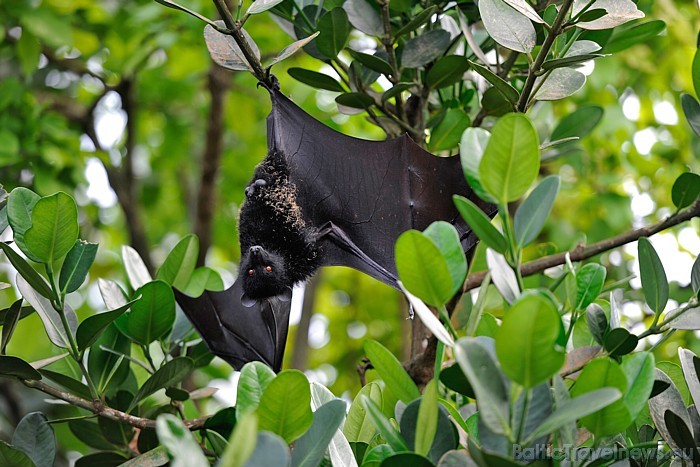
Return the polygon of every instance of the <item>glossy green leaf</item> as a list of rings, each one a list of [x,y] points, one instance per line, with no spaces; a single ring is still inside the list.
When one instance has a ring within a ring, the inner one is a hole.
[[[690,172],[685,172],[678,177],[674,183],[672,189],[672,200],[674,204],[678,209],[682,209],[692,204],[700,195],[700,175]]]
[[[375,402],[363,395],[360,398],[365,407],[366,412],[374,423],[378,431],[384,439],[395,452],[410,451],[405,441],[382,412],[380,407]]]
[[[224,291],[224,284],[222,279],[218,272],[206,266],[204,267],[200,267],[194,270],[187,285],[183,291],[186,294],[192,297],[200,297],[205,290],[212,291]]]
[[[586,76],[579,71],[572,68],[556,68],[549,73],[536,79],[534,87],[539,89],[535,94],[534,99],[542,101],[549,101],[562,99],[571,96],[583,87],[586,81]]]
[[[588,416],[600,410],[621,399],[622,394],[619,389],[611,388],[604,388],[591,391],[569,400],[557,406],[556,410],[533,432],[529,436],[523,444],[528,444],[532,441],[540,437],[551,433],[578,419]]]
[[[555,345],[562,328],[561,317],[552,302],[540,295],[531,294],[522,296],[518,301],[514,303],[503,319],[502,325],[496,335],[496,352],[503,371],[509,378],[527,388],[533,388],[553,375],[564,365],[565,353]]]
[[[370,107],[374,104],[374,100],[366,94],[358,92],[350,92],[341,94],[335,98],[336,103],[343,106],[352,108],[357,109],[366,109]]]
[[[117,386],[123,382],[127,377],[129,373],[129,361],[121,357],[121,355],[129,356],[131,351],[130,341],[117,328],[115,324],[111,324],[101,333],[88,354],[88,371],[98,388],[104,388],[109,384]]]
[[[596,106],[584,106],[579,108],[575,111],[562,119],[552,133],[550,139],[553,141],[574,137],[582,138],[590,133],[598,124],[602,118],[604,113],[603,108]]]
[[[592,303],[586,309],[586,322],[591,335],[599,345],[603,345],[605,337],[609,329],[608,319],[603,309],[598,304]]]
[[[349,49],[350,55],[356,60],[368,68],[379,73],[381,73],[387,76],[392,76],[392,69],[390,64],[385,60],[377,55],[372,55],[356,51]]]
[[[420,392],[415,384],[396,357],[385,347],[377,341],[371,340],[366,340],[364,344],[365,353],[368,357],[379,375],[386,384],[388,389],[401,401],[407,404],[421,396]]]
[[[295,446],[292,455],[292,467],[315,467],[319,465],[323,459],[325,453],[336,431],[340,426],[345,416],[345,402],[337,399],[323,405],[316,410],[313,415],[313,422],[304,435],[295,442]]]
[[[638,44],[646,43],[661,34],[666,28],[665,22],[661,20],[646,21],[648,22],[639,23],[619,33],[615,32],[609,41],[605,44],[604,53],[616,53]]]
[[[441,29],[434,29],[425,32],[409,40],[404,44],[401,55],[400,61],[403,68],[417,68],[426,65],[441,56],[446,50],[450,42],[450,33]]]
[[[415,435],[414,450],[419,454],[423,456],[427,456],[434,441],[437,429],[438,417],[438,393],[437,395],[438,388],[437,381],[433,378],[426,386],[419,407]]]
[[[350,443],[361,442],[369,444],[376,432],[375,425],[367,415],[364,404],[361,401],[361,397],[366,397],[372,400],[379,407],[383,406],[383,400],[381,388],[378,384],[371,382],[362,388],[351,404],[343,429],[344,434]]]
[[[41,375],[66,389],[71,394],[87,399],[91,399],[92,396],[87,385],[70,376],[54,371],[43,368],[39,370]]]
[[[599,358],[588,363],[581,372],[571,392],[573,398],[607,387],[617,389],[621,394],[626,394],[628,384],[626,376],[619,364],[608,358]],[[625,430],[633,421],[624,400],[618,400],[602,409],[584,417],[579,422],[596,436],[610,436]]]
[[[643,237],[638,240],[638,255],[642,288],[647,305],[656,313],[661,313],[664,309],[668,301],[669,293],[669,286],[663,266],[658,255],[650,241],[647,238]]]
[[[156,430],[160,443],[165,446],[171,459],[170,465],[174,467],[204,467],[210,465],[203,453],[201,448],[194,437],[189,430],[179,418],[171,414],[161,414],[156,420]]]
[[[59,279],[59,289],[64,293],[70,293],[75,291],[82,285],[95,258],[98,248],[98,244],[87,242],[83,240],[78,240],[67,254],[61,269]]]
[[[404,287],[403,283],[399,280],[397,284],[399,288],[405,295],[412,307],[415,313],[429,331],[440,341],[449,348],[454,347],[454,341],[451,335],[442,323],[421,299],[412,294]]]
[[[649,352],[640,352],[625,358],[622,362],[622,369],[626,376],[628,384],[628,389],[622,398],[631,416],[631,420],[636,420],[646,405],[653,387],[655,370],[654,369],[655,361],[653,353]]]
[[[199,240],[197,236],[190,234],[182,238],[176,245],[168,255],[165,261],[158,271],[156,278],[180,290],[184,290],[187,286],[195,267],[199,250]]]
[[[316,88],[337,92],[344,92],[343,87],[333,78],[325,74],[301,68],[289,68],[287,71],[291,77],[303,83]]]
[[[638,338],[625,329],[623,328],[616,328],[609,331],[604,340],[604,347],[611,356],[620,356],[629,354],[635,349],[638,343]]]
[[[237,387],[236,409],[238,417],[250,412],[256,411],[263,393],[269,384],[275,377],[275,373],[266,365],[261,362],[250,362],[242,367]]]
[[[448,367],[442,369],[440,373],[440,381],[449,389],[471,398],[475,398],[474,391],[465,375],[458,364],[456,363]]]
[[[691,286],[693,291],[696,296],[700,295],[700,255],[695,260],[691,269]]]
[[[452,281],[454,294],[461,287],[466,277],[467,269],[467,262],[460,241],[459,235],[454,226],[447,222],[443,221],[436,221],[429,225],[424,231],[424,235],[431,239],[441,252],[449,271]]]
[[[495,228],[491,223],[491,221],[481,209],[468,199],[459,195],[454,195],[453,199],[456,206],[462,217],[471,229],[487,246],[500,253],[505,254],[507,248],[506,241],[502,233]]]
[[[171,330],[175,320],[175,300],[171,287],[163,281],[157,280],[144,285],[134,292],[134,297],[142,297],[131,305],[131,311],[121,317],[118,323],[125,322],[129,337],[144,346],[164,336]]]
[[[174,386],[181,382],[187,375],[191,373],[194,368],[194,364],[192,360],[186,357],[176,357],[161,367],[143,383],[138,392],[131,403],[130,409],[134,407],[145,398],[159,390],[170,386]]]
[[[30,259],[38,262],[39,260],[29,249],[26,245],[24,237],[26,233],[32,226],[32,221],[31,217],[34,206],[41,198],[39,195],[28,189],[23,187],[17,187],[10,192],[7,201],[7,215],[9,224],[12,228],[15,241],[22,252]]]
[[[79,230],[77,216],[77,207],[74,200],[67,193],[59,192],[53,195],[42,198],[34,205],[31,216],[32,225],[26,232],[24,237],[27,247],[42,263],[50,264],[64,257],[77,242]]]
[[[278,374],[267,386],[261,398],[256,412],[258,416],[260,430],[270,431],[282,437],[288,444],[299,438],[309,427],[314,419],[310,406],[310,389],[308,381],[302,372],[295,370],[285,370]]]
[[[481,128],[470,127],[463,132],[460,143],[460,156],[462,168],[467,181],[477,195],[483,200],[492,202],[494,200],[482,186],[479,177],[479,166],[484,152],[490,137],[489,133]]]
[[[32,288],[42,296],[48,299],[54,299],[54,294],[46,280],[35,270],[17,253],[7,244],[3,242],[0,242],[0,248],[6,255],[8,259],[18,272]]]
[[[691,127],[693,131],[696,135],[700,135],[700,105],[697,100],[697,99],[690,95],[685,93],[681,95],[681,105],[687,120]]]
[[[493,283],[498,291],[509,304],[514,303],[520,295],[520,289],[518,283],[517,278],[513,269],[508,263],[505,257],[487,247],[486,256],[487,263]]]
[[[107,311],[90,316],[80,323],[76,332],[76,340],[79,350],[84,350],[92,345],[98,339],[101,334],[107,327],[124,313],[135,301],[132,301],[114,310]]]
[[[316,45],[319,51],[329,59],[335,59],[341,50],[345,47],[351,28],[347,14],[343,8],[336,7],[322,15],[318,22],[318,30],[320,34],[316,40]]]
[[[400,278],[406,288],[412,293],[430,305],[437,306],[445,304],[454,294],[454,290],[449,268],[439,249],[432,240],[415,230],[408,230],[399,237],[395,246],[395,254],[397,270]]]
[[[22,379],[37,380],[42,380],[42,375],[27,362],[17,357],[4,355],[0,355],[0,375],[15,377]]]
[[[37,466],[49,466],[54,464],[56,453],[56,437],[54,432],[45,415],[39,412],[31,412],[23,417],[15,429],[12,438],[12,446],[26,453]]]
[[[248,14],[258,14],[266,11],[272,8],[278,4],[282,2],[282,0],[254,0],[246,12]]]
[[[22,311],[22,304],[23,300],[21,298],[15,301],[9,308],[2,325],[2,335],[0,343],[0,355],[4,355],[6,352],[7,346],[21,317]]]
[[[398,37],[413,31],[428,21],[428,20],[438,9],[437,5],[431,5],[421,11],[410,19],[411,20],[395,32],[395,37]]]
[[[129,245],[123,245],[121,253],[124,266],[130,284],[133,289],[137,289],[150,282],[153,280],[143,260],[137,251]]]
[[[357,29],[362,32],[371,36],[379,37],[384,34],[383,24],[381,15],[377,7],[365,0],[347,0],[343,3],[343,7],[347,13],[350,23]]]
[[[462,81],[463,75],[470,67],[469,62],[465,57],[457,55],[449,55],[441,58],[432,66],[426,76],[426,84],[434,89],[446,87],[458,82]]]
[[[486,338],[475,338],[467,337],[459,340],[455,349],[456,360],[467,377],[473,388],[479,403],[480,420],[485,424],[496,434],[505,434],[510,430],[509,425],[510,415],[509,390],[497,363],[492,339]]]
[[[695,53],[692,64],[692,75],[693,85],[696,96],[700,96],[700,48]]]
[[[469,116],[461,109],[447,109],[443,119],[434,129],[431,133],[429,144],[429,148],[433,151],[449,150],[456,147],[460,141],[462,134],[469,126],[471,122]]]
[[[0,440],[0,465],[16,467],[36,467],[34,463],[29,456],[19,449],[9,445],[4,441]]]
[[[576,296],[576,309],[583,310],[595,300],[601,292],[604,284],[607,272],[603,266],[597,263],[590,263],[583,266],[576,274],[577,295]]]
[[[37,292],[22,276],[17,275],[17,286],[24,299],[34,308],[41,319],[46,332],[49,338],[53,344],[61,348],[70,348],[70,340],[67,332],[74,334],[77,329],[77,317],[74,311],[65,303],[63,312],[68,326],[68,332],[66,329],[60,315],[49,301],[37,293]]]
[[[472,69],[484,78],[490,83],[512,104],[516,104],[520,97],[519,92],[509,83],[497,75],[487,68],[470,61],[469,63]]]
[[[589,61],[598,58],[605,57],[601,54],[582,54],[580,55],[567,56],[562,58],[547,60],[542,65],[542,70],[548,71],[564,67],[569,67]]]
[[[540,162],[538,137],[534,126],[526,116],[512,113],[502,117],[495,125],[479,166],[479,178],[483,187],[500,203],[504,204],[516,200],[525,193],[537,176]]]
[[[270,61],[267,65],[268,68],[284,60],[292,55],[305,46],[319,35],[319,32],[315,32],[315,33],[309,36],[302,39],[296,41],[286,47]]]
[[[514,218],[514,227],[516,240],[520,246],[526,246],[536,239],[549,215],[560,187],[560,178],[556,175],[545,177],[518,208]]]

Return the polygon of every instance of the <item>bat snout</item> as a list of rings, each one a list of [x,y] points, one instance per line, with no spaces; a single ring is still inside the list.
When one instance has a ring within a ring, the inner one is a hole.
[[[260,246],[256,245],[251,247],[250,246],[249,253],[253,256],[262,256],[264,249]]]

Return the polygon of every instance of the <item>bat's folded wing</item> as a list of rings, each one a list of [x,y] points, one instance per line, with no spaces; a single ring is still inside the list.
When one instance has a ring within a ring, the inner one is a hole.
[[[278,372],[281,368],[289,323],[290,303],[277,300],[263,301],[249,308],[241,304],[242,288],[239,280],[228,289],[222,292],[205,291],[200,297],[190,297],[174,289],[177,302],[207,344],[211,352],[224,360],[238,370],[248,361],[262,361]]]

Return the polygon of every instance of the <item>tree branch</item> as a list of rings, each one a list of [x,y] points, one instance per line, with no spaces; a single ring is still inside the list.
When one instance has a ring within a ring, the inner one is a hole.
[[[642,237],[648,237],[696,217],[700,216],[700,200],[696,200],[690,207],[652,225],[624,233],[614,237],[586,246],[580,245],[571,250],[542,258],[523,264],[520,269],[522,276],[529,276],[555,266],[565,264],[567,253],[572,261],[581,261],[637,240]],[[487,271],[480,271],[469,276],[463,288],[463,292],[479,287],[484,279]]]
[[[25,386],[36,389],[44,393],[64,401],[72,405],[89,411],[99,416],[127,424],[140,429],[149,428],[155,428],[156,424],[155,420],[135,416],[117,410],[107,406],[100,401],[91,401],[60,390],[41,381],[35,380],[20,380]],[[203,417],[183,421],[186,427],[192,431],[202,429],[209,417]]]

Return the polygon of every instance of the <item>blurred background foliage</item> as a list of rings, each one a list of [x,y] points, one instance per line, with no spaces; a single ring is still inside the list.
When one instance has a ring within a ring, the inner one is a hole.
[[[223,141],[220,168],[215,178],[211,246],[205,260],[231,284],[239,256],[236,223],[245,184],[266,152],[265,121],[270,101],[249,73],[224,71],[213,66],[202,37],[202,24],[196,19],[148,0],[45,0],[41,1],[1,0],[0,7],[0,179],[6,190],[26,185],[43,196],[62,190],[74,195],[80,206],[81,238],[101,244],[88,287],[68,298],[81,318],[103,307],[94,281],[99,277],[123,281],[124,273],[118,253],[121,245],[133,243],[134,234],[144,236],[140,251],[148,253],[156,268],[181,236],[197,230],[196,200],[201,187],[202,160],[206,152],[212,93],[223,103]],[[530,113],[542,136],[548,136],[561,119],[583,105],[603,108],[603,118],[590,135],[541,166],[542,173],[559,173],[563,184],[549,221],[538,242],[526,251],[526,260],[608,237],[655,221],[672,213],[670,186],[684,170],[700,171],[698,138],[693,136],[680,108],[680,93],[693,91],[691,67],[700,15],[695,1],[640,0],[637,5],[649,17],[667,22],[664,34],[615,54],[615,59],[598,59],[586,85],[569,100],[537,103]],[[315,299],[302,316],[293,316],[285,367],[300,368],[338,394],[354,395],[361,387],[355,368],[363,356],[362,343],[365,338],[377,339],[399,356],[408,356],[410,322],[405,319],[407,307],[399,293],[351,269],[327,268],[312,282],[306,295]],[[291,79],[285,69],[296,66],[319,69],[320,62],[301,52],[273,68],[283,91],[307,111],[338,131],[370,139],[383,139],[383,133],[360,115],[339,114],[330,91],[317,91]],[[687,301],[690,265],[700,250],[698,219],[653,239],[672,282],[672,300]],[[39,409],[58,418],[63,407],[47,408],[40,393],[23,391],[14,383],[0,380],[0,436],[7,436],[23,413]],[[32,362],[58,352],[50,346],[36,314],[22,321],[7,352]],[[292,42],[265,13],[245,26],[266,57]],[[608,283],[634,274],[636,245],[605,253],[600,261],[608,268]],[[700,342],[694,333],[677,333],[657,350],[657,361],[675,359],[679,344],[700,353]],[[201,387],[212,379],[228,379],[232,369],[219,360],[195,375],[194,386]],[[210,0],[189,0],[186,5],[210,17],[217,16]],[[66,449],[84,449],[60,423],[56,433]],[[637,322],[644,318],[640,291],[638,305],[626,304],[625,313]],[[4,258],[0,264],[0,281],[14,283],[14,270]],[[11,288],[0,293],[0,308],[6,308],[18,297]],[[474,270],[484,267],[483,252],[478,248]],[[491,313],[500,316],[501,299],[495,299]]]

